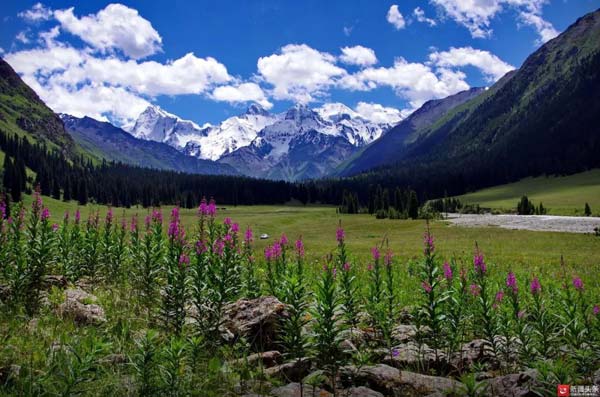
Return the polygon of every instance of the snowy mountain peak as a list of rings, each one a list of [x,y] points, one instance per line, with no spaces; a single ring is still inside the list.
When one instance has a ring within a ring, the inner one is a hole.
[[[289,120],[293,120],[297,123],[301,123],[304,120],[309,119],[314,120],[320,118],[318,114],[307,106],[303,104],[296,104],[287,111],[285,115],[284,119]]]
[[[245,113],[247,115],[255,115],[268,116],[269,114],[270,113],[261,106],[259,104],[253,103],[247,109]]]
[[[341,103],[328,103],[318,108],[314,109],[323,119],[327,120],[336,121],[342,119],[354,118],[358,118],[361,116],[359,114],[347,106]]]

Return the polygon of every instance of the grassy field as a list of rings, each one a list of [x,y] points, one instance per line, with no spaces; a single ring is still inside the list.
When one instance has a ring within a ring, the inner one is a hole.
[[[239,206],[222,208],[218,212],[219,219],[229,217],[240,224],[243,231],[249,225],[254,231],[255,238],[266,232],[271,238],[267,240],[256,239],[256,250],[261,251],[284,231],[291,240],[303,236],[308,252],[315,261],[335,249],[335,230],[340,219],[346,232],[349,249],[359,261],[364,263],[370,255],[370,248],[388,238],[390,246],[398,258],[407,259],[422,256],[422,237],[426,226],[423,220],[380,220],[368,215],[352,215],[336,214],[335,208],[319,206]],[[583,271],[597,274],[600,270],[600,238],[589,235],[562,233],[522,231],[493,228],[463,228],[451,226],[442,221],[434,221],[431,226],[439,254],[445,258],[455,257],[460,258],[471,257],[476,241],[492,263],[497,263],[504,269],[514,266],[536,272],[543,268],[544,272],[552,272],[560,262],[561,254],[565,257],[567,264]],[[66,203],[45,197],[43,201],[49,205],[54,219],[58,222],[66,210],[73,212],[77,207],[76,202]],[[129,217],[137,213],[141,223],[149,210],[140,207],[125,210],[120,208],[114,210],[116,217]],[[196,210],[182,210],[182,220],[188,230],[194,230],[196,219]],[[106,213],[107,208],[98,206],[81,207],[82,219],[92,210],[99,210],[102,216]],[[30,206],[31,198],[26,196],[26,204]],[[170,207],[163,209],[166,217]]]
[[[591,206],[593,214],[600,215],[600,170],[594,170],[568,176],[527,178],[517,182],[485,189],[457,197],[464,203],[478,204],[482,207],[496,209],[504,211],[515,210],[520,197],[525,194],[537,205],[541,201],[545,207],[549,209],[549,214],[560,215],[583,215],[584,207],[586,201]]]

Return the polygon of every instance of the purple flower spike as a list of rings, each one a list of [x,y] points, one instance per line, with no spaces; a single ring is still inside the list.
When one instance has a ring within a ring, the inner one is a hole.
[[[451,267],[449,263],[447,262],[446,261],[443,265],[443,268],[444,276],[447,281],[451,281],[453,277],[453,272]]]
[[[572,283],[575,289],[581,292],[584,290],[584,285],[582,280],[578,277],[574,277],[572,280]]]
[[[533,295],[535,295],[541,292],[541,285],[539,279],[536,277],[534,277],[530,284],[530,290]]]

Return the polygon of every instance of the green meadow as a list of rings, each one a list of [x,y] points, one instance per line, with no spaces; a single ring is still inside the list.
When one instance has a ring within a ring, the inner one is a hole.
[[[537,206],[541,201],[548,210],[548,214],[559,215],[583,216],[585,202],[590,204],[593,215],[600,215],[600,170],[596,169],[589,171],[567,176],[544,176],[533,178],[526,178],[514,183],[497,186],[458,196],[463,203],[472,204],[478,204],[482,207],[503,211],[515,211],[518,202],[522,195],[527,195]]]

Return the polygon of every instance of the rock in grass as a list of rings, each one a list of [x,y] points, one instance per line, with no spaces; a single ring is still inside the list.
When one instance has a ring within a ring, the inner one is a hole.
[[[393,348],[391,354],[388,349],[381,349],[376,351],[381,355],[381,361],[385,364],[392,366],[399,369],[418,369],[426,371],[430,369],[443,369],[447,367],[447,361],[446,356],[442,350],[437,350],[437,356],[435,350],[424,344],[420,346],[412,341]]]
[[[449,378],[430,376],[412,372],[402,371],[384,364],[359,368],[349,367],[342,368],[342,377],[346,382],[350,379],[354,383],[358,385],[362,385],[389,396],[400,397],[426,396],[430,397],[439,396],[458,396],[462,385],[461,383]]]
[[[228,304],[224,307],[224,320],[222,328],[222,335],[225,340],[229,342],[234,342],[242,338],[246,339],[255,349],[270,349],[275,347],[277,339],[279,340],[277,333],[282,319],[287,317],[286,309],[285,305],[276,298],[272,296],[264,296],[254,299],[241,299],[235,302]]]
[[[98,325],[103,324],[106,320],[104,309],[96,303],[97,301],[97,297],[80,289],[69,289],[65,291],[65,301],[58,308],[58,314],[65,318],[71,318],[79,325]]]
[[[348,397],[384,397],[383,393],[378,392],[363,386],[358,387],[354,387],[340,392],[340,395]]]
[[[487,392],[491,395],[499,397],[524,397],[537,396],[538,394],[534,393],[535,386],[540,386],[537,381],[539,374],[537,370],[533,369],[519,373],[510,374],[485,381],[487,386]]]
[[[66,287],[68,283],[66,277],[62,275],[46,275],[43,280],[43,284],[46,289],[50,289],[53,287],[61,288],[62,289]]]
[[[327,397],[332,396],[332,394],[322,389],[305,384],[301,386],[299,383],[291,383],[284,386],[279,387],[271,390],[271,395],[277,397],[311,397],[315,396],[322,397]]]
[[[265,368],[269,368],[277,365],[281,363],[282,359],[282,354],[278,351],[274,350],[265,352],[252,354],[242,359],[237,360],[237,364],[240,365],[246,364],[252,366],[257,366],[261,363]]]
[[[302,358],[269,368],[265,369],[265,374],[271,378],[275,378],[279,379],[283,381],[290,381],[294,382],[299,381],[308,375],[312,364],[310,358]]]

